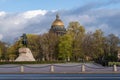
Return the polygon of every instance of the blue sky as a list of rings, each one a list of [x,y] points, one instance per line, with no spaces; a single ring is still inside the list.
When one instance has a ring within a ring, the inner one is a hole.
[[[45,10],[43,9],[48,10],[64,10],[64,9],[66,10],[75,8],[91,3],[98,3],[103,4],[107,3],[112,2],[119,2],[119,0],[0,0],[0,9],[1,11],[14,12],[20,12],[30,10],[42,9]],[[117,4],[113,6],[114,5],[108,5],[106,4],[106,8],[120,8],[119,4],[115,3]]]
[[[58,13],[59,13],[60,17],[64,23],[66,28],[71,21],[77,21],[82,25],[85,27],[86,31],[95,31],[96,29],[100,29],[104,31],[105,33],[105,35],[112,33],[116,34],[115,35],[120,37],[120,32],[119,34],[120,28],[120,0],[0,0],[0,40],[7,42],[13,42],[13,41],[24,33],[38,34],[42,34],[46,32],[50,29],[52,23],[55,19],[55,15]]]
[[[17,12],[29,10],[40,9],[51,10],[55,10],[58,9],[56,10],[69,9],[75,7],[81,6],[82,5],[86,2],[89,2],[86,0],[0,0],[0,4],[1,10],[4,10],[10,12]]]

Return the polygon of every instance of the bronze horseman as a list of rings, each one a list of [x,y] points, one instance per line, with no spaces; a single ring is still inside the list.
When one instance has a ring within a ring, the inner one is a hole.
[[[25,33],[21,36],[22,40],[22,45],[26,47],[27,47],[28,43],[26,34]]]

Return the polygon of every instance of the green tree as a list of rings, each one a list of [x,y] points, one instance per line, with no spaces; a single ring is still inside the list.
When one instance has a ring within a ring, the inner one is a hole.
[[[71,35],[67,34],[66,34],[62,36],[61,36],[59,40],[59,45],[58,46],[59,52],[58,57],[61,59],[67,61],[65,60],[70,61],[70,59],[72,55],[72,43],[73,41]]]
[[[104,48],[105,54],[105,59],[109,61],[117,61],[117,53],[118,47],[120,43],[120,41],[119,37],[118,37],[113,34],[110,34],[106,37],[105,38]]]
[[[6,43],[1,41],[0,42],[0,59],[6,59],[7,57],[6,51],[7,51]]]
[[[18,52],[14,45],[13,45],[9,47],[7,51],[7,53],[9,60],[15,60],[19,53]]]
[[[58,36],[56,34],[52,33],[46,33],[42,35],[42,39],[41,39],[40,43],[43,53],[42,51],[43,57],[46,59],[44,60],[51,61],[58,59],[57,58],[57,50],[58,40]]]
[[[79,22],[70,22],[68,28],[68,34],[72,36],[73,40],[73,45],[72,52],[73,50],[72,54],[73,52],[72,56],[73,54],[73,60],[77,60],[78,61],[81,57],[83,60],[84,56],[84,53],[82,45],[84,37],[85,37],[85,31],[84,27],[79,24]]]
[[[35,59],[39,59],[39,57],[38,57],[40,53],[40,49],[41,51],[40,47],[39,43],[40,44],[39,40],[40,42],[40,36],[39,35],[31,34],[27,34],[28,44],[28,49],[29,47],[32,53],[35,58]]]
[[[86,57],[90,57],[88,58],[93,59],[93,56],[92,55],[94,54],[93,49],[93,33],[91,32],[87,32],[83,40],[82,47],[84,52],[84,56]]]
[[[0,47],[0,59],[2,56],[2,49]]]
[[[93,34],[93,52],[94,50],[93,54],[94,52],[93,57],[95,58],[102,57],[104,54],[104,48],[103,50],[104,44],[104,39],[103,32],[100,30],[96,30]]]

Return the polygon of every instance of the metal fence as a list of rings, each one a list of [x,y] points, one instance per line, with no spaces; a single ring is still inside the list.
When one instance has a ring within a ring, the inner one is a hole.
[[[23,65],[0,65],[0,73],[115,73],[113,72],[117,73],[116,72],[120,73],[120,67],[118,67],[115,65],[112,67],[104,67],[99,65],[91,64],[39,64],[29,65],[25,64]]]

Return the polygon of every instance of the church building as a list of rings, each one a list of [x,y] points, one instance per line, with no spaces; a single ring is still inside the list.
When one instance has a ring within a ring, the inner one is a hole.
[[[61,36],[62,34],[63,36],[66,32],[66,28],[65,30],[64,24],[59,17],[58,13],[56,16],[56,18],[53,22],[51,26],[51,28],[49,32],[51,32]]]

